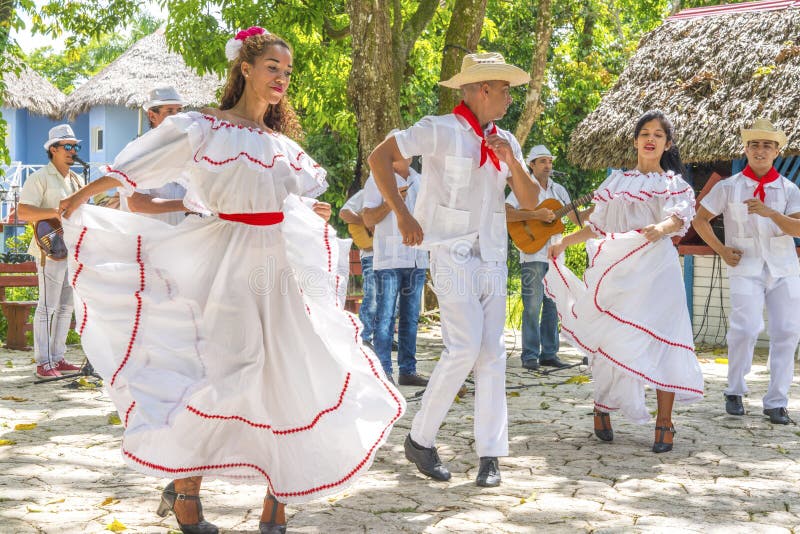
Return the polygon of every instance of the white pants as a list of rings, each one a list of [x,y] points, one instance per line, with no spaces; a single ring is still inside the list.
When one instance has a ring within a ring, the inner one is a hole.
[[[763,399],[763,408],[787,407],[788,394],[794,375],[794,355],[800,340],[800,276],[773,278],[766,269],[761,277],[730,276],[731,317],[727,336],[729,365],[728,372],[728,386],[724,393],[731,395],[743,395],[749,392],[744,379],[751,369],[753,352],[759,333],[764,329],[763,310],[766,303],[769,340],[769,360],[770,380],[767,392]]]
[[[47,369],[54,366],[63,359],[66,348],[66,341],[73,310],[73,291],[70,285],[67,267],[67,261],[55,261],[47,259],[44,267],[37,263],[37,269],[39,292],[39,301],[35,312],[33,328],[34,348],[37,365],[44,365]]]
[[[432,252],[430,268],[436,294],[439,302],[444,350],[432,374],[422,399],[421,407],[413,420],[410,436],[418,444],[425,447],[434,447],[436,435],[456,395],[469,373],[473,371],[475,382],[475,406],[474,431],[478,456],[508,456],[508,427],[505,382],[506,354],[504,340],[507,268],[504,262],[484,262],[472,252],[457,256],[444,249]]]

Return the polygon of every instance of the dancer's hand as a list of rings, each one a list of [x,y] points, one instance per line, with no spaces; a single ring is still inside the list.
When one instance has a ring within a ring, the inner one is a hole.
[[[409,213],[407,212],[402,215],[398,215],[398,228],[403,238],[403,244],[407,246],[414,246],[422,243],[424,235],[421,227],[414,217]]]
[[[317,202],[312,206],[312,210],[326,222],[328,222],[331,216],[332,211],[330,203],[324,202]]]
[[[655,242],[659,240],[664,237],[665,233],[659,224],[652,224],[642,228],[641,232],[643,236],[651,242]]]
[[[731,267],[735,267],[740,261],[743,254],[741,250],[731,247],[726,246],[721,250],[720,255],[724,262]]]
[[[772,216],[775,212],[775,210],[764,205],[762,201],[757,198],[752,198],[744,201],[744,203],[747,206],[748,214],[753,214],[768,218]]]
[[[568,246],[562,241],[549,245],[547,256],[554,259],[561,255],[565,250]]]
[[[60,218],[64,217],[69,218],[75,210],[88,200],[82,192],[81,190],[80,190],[63,199],[59,203],[58,213]]]
[[[506,163],[510,168],[512,161],[516,159],[512,148],[508,141],[504,138],[496,134],[487,136],[486,140],[487,146],[493,150],[500,160]]]

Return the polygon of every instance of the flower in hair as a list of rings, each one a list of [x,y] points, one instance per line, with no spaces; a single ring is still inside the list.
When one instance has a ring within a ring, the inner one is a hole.
[[[235,36],[226,42],[225,51],[226,58],[231,62],[237,58],[242,46],[244,40],[252,36],[256,35],[269,34],[269,32],[263,28],[256,26],[254,26],[244,30],[239,31]]]

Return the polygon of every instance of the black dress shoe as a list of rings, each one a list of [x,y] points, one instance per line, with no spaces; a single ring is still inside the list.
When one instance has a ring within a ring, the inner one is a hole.
[[[776,424],[781,424],[786,425],[793,421],[788,415],[787,409],[783,407],[776,408],[764,409],[763,412],[765,415],[769,416],[771,423]]]
[[[727,414],[740,416],[745,414],[742,400],[742,396],[738,395],[729,395],[725,394],[724,396],[726,401],[725,406]]]
[[[425,387],[428,383],[428,379],[418,374],[414,373],[415,374],[399,374],[398,379],[399,385]]]
[[[449,470],[443,465],[438,455],[437,449],[433,447],[428,448],[422,447],[417,444],[407,435],[404,445],[405,456],[407,460],[415,464],[421,473],[436,480],[445,481],[449,480],[451,477]]]
[[[563,362],[556,356],[552,358],[548,359],[541,359],[540,357],[539,364],[542,366],[553,367],[558,369],[565,368],[570,366],[570,364]]]
[[[501,479],[498,458],[496,457],[481,457],[479,470],[476,479],[476,485],[482,487],[494,487],[500,485]]]
[[[540,366],[539,360],[537,359],[531,359],[529,360],[522,360],[522,364],[523,368],[534,371],[539,370]]]

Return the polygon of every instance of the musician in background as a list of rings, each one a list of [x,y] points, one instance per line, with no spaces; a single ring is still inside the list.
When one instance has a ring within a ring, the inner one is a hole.
[[[64,358],[67,337],[73,309],[73,296],[66,262],[43,259],[37,243],[33,239],[28,252],[37,259],[39,299],[34,318],[33,334],[37,376],[41,378],[59,377],[62,371],[76,371],[80,368],[67,362]],[[47,219],[60,219],[58,208],[60,201],[80,189],[84,184],[82,178],[70,169],[81,146],[69,124],[62,124],[50,129],[48,141],[43,144],[50,161],[47,165],[29,176],[21,189],[18,210],[19,218],[32,223]]]
[[[363,284],[362,283],[363,296],[359,311],[359,316],[363,324],[361,335],[362,339],[365,343],[372,344],[376,313],[375,280],[373,269],[373,246],[365,247],[359,247]],[[365,228],[365,232],[374,233],[374,227],[366,227],[361,215],[364,199],[364,190],[362,189],[346,201],[339,213],[339,218],[349,225],[359,225]]]
[[[396,216],[378,188],[372,173],[364,187],[363,221],[369,226],[374,226],[374,260],[373,265],[376,293],[376,310],[374,332],[374,348],[388,378],[393,382],[391,358],[395,319],[398,323],[398,385],[425,387],[429,380],[416,372],[416,341],[422,294],[429,262],[427,251],[407,246],[399,230]],[[396,187],[408,211],[413,213],[420,185],[420,175],[411,166],[412,158],[395,160],[392,165]],[[392,136],[400,130],[393,130],[388,136]]]
[[[543,279],[549,267],[547,249],[559,236],[555,235],[536,252],[528,253],[519,250],[523,310],[522,323],[522,364],[525,369],[537,371],[541,366],[560,368],[569,366],[558,358],[559,342],[557,309],[555,302],[544,295]],[[551,179],[554,157],[544,145],[537,145],[531,149],[526,159],[532,175],[540,186],[539,202],[549,199],[555,199],[565,206],[570,203],[570,198],[565,188]],[[555,215],[551,209],[522,210],[513,190],[506,199],[506,217],[508,222],[535,220],[550,223],[554,221]],[[570,211],[566,216],[575,224],[580,225],[574,211]],[[586,220],[593,208],[579,212],[582,221]]]
[[[185,217],[187,210],[182,202],[187,190],[173,181],[157,189],[138,190],[129,197],[121,196],[120,203],[123,210],[144,214],[163,221],[173,225],[179,224]],[[151,129],[157,128],[166,118],[182,111],[184,103],[181,97],[173,87],[166,86],[154,89],[150,91],[147,102],[142,106],[147,115]]]

